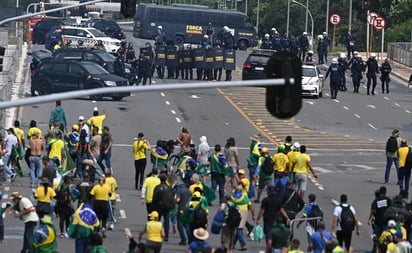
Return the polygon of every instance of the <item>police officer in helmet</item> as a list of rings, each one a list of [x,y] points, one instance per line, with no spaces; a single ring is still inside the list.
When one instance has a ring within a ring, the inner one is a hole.
[[[336,100],[338,92],[341,78],[342,73],[338,62],[338,57],[337,59],[336,57],[332,59],[332,63],[329,67],[326,74],[326,78],[330,75],[330,82],[331,98]]]

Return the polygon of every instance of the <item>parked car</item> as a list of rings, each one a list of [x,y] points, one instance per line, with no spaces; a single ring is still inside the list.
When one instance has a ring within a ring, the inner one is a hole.
[[[53,50],[54,46],[58,43],[58,41],[62,42],[62,45],[70,44],[72,46],[77,46],[81,45],[83,47],[90,48],[94,47],[101,41],[106,51],[106,52],[113,53],[117,52],[117,51],[120,46],[120,40],[109,37],[99,30],[95,28],[86,27],[66,26],[53,26],[47,34],[46,39],[45,48],[49,50]]]
[[[43,95],[61,92],[99,88],[105,87],[124,86],[128,86],[129,84],[127,79],[111,74],[101,66],[93,62],[62,59],[53,60],[42,62],[37,68],[32,71],[31,94],[33,96],[37,94]],[[122,93],[114,93],[89,96],[92,100],[100,100],[104,97],[111,97],[114,101],[119,101],[125,97],[130,96],[130,92],[126,92]]]
[[[90,49],[84,48],[79,48],[63,47],[57,51],[53,54],[55,58],[60,59],[69,58],[76,59],[80,59],[84,61],[89,61],[94,62],[105,68],[108,72],[112,74],[116,74],[114,69],[116,58],[114,55],[103,50]],[[125,73],[121,76],[129,80],[129,84],[132,85],[137,82],[137,74],[135,70],[130,63],[124,63],[125,67]]]
[[[51,52],[46,50],[40,50],[32,53],[32,61],[30,65],[30,68],[33,75],[33,72],[42,62],[50,60],[53,60],[54,58]]]
[[[242,80],[267,79],[266,68],[267,64],[270,58],[275,52],[274,50],[266,50],[256,49],[250,53],[243,65],[242,78]]]
[[[302,68],[302,95],[305,96],[311,96],[315,98],[317,98],[322,97],[323,93],[324,81],[324,76],[316,65],[315,63],[303,63]]]
[[[46,38],[47,33],[49,32],[51,28],[57,25],[68,25],[73,23],[75,21],[52,18],[47,18],[35,23],[37,24],[33,27],[32,36],[32,43],[35,44],[45,44]]]
[[[84,23],[86,26],[91,27],[98,29],[108,36],[114,38],[121,40],[126,39],[126,37],[123,31],[118,24],[114,20],[110,19],[92,19]]]

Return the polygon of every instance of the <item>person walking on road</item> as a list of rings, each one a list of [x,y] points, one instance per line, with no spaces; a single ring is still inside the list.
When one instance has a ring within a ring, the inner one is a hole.
[[[386,211],[391,204],[391,199],[385,195],[387,190],[385,186],[381,186],[378,192],[378,196],[374,199],[371,205],[370,215],[369,216],[368,221],[368,225],[371,225],[372,221],[373,218],[374,222],[374,230],[373,232],[375,236],[375,238],[373,238],[374,242],[374,249],[376,252],[377,244],[377,240],[382,232],[386,229],[387,221],[384,215]]]
[[[238,150],[236,146],[236,142],[234,137],[229,137],[231,138],[228,138],[224,149],[224,153],[227,160],[227,162],[229,166],[229,176],[225,183],[225,188],[230,183],[232,189],[235,185],[234,182],[234,178],[236,174],[239,167],[239,163]]]
[[[337,56],[332,59],[332,63],[329,67],[326,73],[325,80],[330,74],[330,83],[331,97],[332,99],[336,99],[340,85],[340,81],[342,78],[342,73],[341,68],[339,65]]]
[[[52,185],[47,178],[43,178],[41,182],[41,185],[37,187],[36,191],[34,193],[34,198],[37,200],[36,211],[39,217],[41,218],[45,215],[52,215],[52,209],[51,204],[52,200],[56,197],[56,193],[51,185]]]
[[[380,69],[381,75],[380,79],[382,83],[382,93],[385,93],[385,84],[386,86],[386,93],[389,93],[389,86],[390,78],[390,74],[392,70],[391,66],[389,62],[389,58],[386,58],[382,64]]]
[[[299,154],[294,158],[293,167],[294,172],[296,173],[295,178],[297,189],[302,199],[304,198],[304,196],[307,186],[308,181],[308,177],[309,171],[313,176],[313,177],[317,178],[317,176],[314,171],[311,164],[311,157],[307,154],[306,153],[306,147],[307,146],[303,145],[300,148],[300,154]]]
[[[41,139],[39,139],[39,135],[38,132],[34,132],[30,141],[29,144],[31,148],[30,161],[30,186],[33,188],[37,186],[40,182],[40,178],[42,175],[43,171],[43,167],[42,160],[41,156],[44,149],[44,145]],[[49,183],[53,184],[53,181]]]
[[[215,152],[210,158],[210,165],[211,173],[212,187],[213,191],[216,191],[216,188],[219,187],[219,202],[220,204],[224,203],[224,195],[225,177],[228,173],[229,166],[227,164],[225,155],[222,153],[221,146],[217,144],[216,146],[215,144]]]
[[[15,217],[23,221],[24,223],[23,247],[19,253],[26,253],[30,252],[30,243],[32,242],[35,228],[39,220],[39,218],[36,212],[36,209],[32,202],[28,198],[24,197],[18,192],[13,192],[10,197],[12,204],[13,204],[11,208],[15,211],[13,213]]]
[[[7,134],[3,141],[4,148],[3,157],[5,176],[5,180],[9,182],[10,182],[14,181],[17,175],[16,171],[14,169],[11,165],[13,164],[11,160],[12,160],[13,153],[13,149],[18,142],[17,138],[13,133],[13,128],[9,128],[8,130],[7,128]]]
[[[325,229],[325,225],[323,221],[319,221],[318,223],[317,230],[311,235],[310,240],[309,249],[313,250],[313,253],[322,253],[326,247],[326,243],[332,240],[333,236],[331,232]]]
[[[392,165],[393,164],[395,165],[397,178],[397,182],[399,185],[399,165],[398,150],[400,146],[401,143],[400,130],[396,128],[392,130],[392,134],[388,139],[386,143],[386,149],[385,147],[386,155],[386,166],[384,180],[384,182],[386,185],[389,181],[390,177],[390,173]]]
[[[111,195],[111,190],[108,184],[105,183],[105,177],[103,176],[99,178],[99,183],[94,186],[90,192],[90,194],[93,198],[93,209],[101,223],[101,230],[99,226],[98,232],[101,231],[103,237],[105,238],[106,236],[105,231],[106,233],[106,226],[109,210],[109,203]]]
[[[104,126],[103,128],[103,132],[102,137],[100,149],[100,155],[98,159],[97,158],[97,162],[102,170],[103,172],[107,168],[111,170],[112,170],[111,162],[111,158],[112,150],[111,152],[113,141],[112,136],[110,132],[110,130],[108,126]],[[102,164],[104,159],[106,167]]]
[[[340,205],[336,206],[333,213],[333,220],[331,230],[333,234],[336,230],[336,237],[341,247],[345,244],[345,247],[348,253],[353,253],[353,248],[351,244],[352,238],[352,233],[356,228],[356,233],[359,237],[360,229],[357,215],[354,207],[348,204],[348,198],[346,194],[342,194],[340,197]]]
[[[264,146],[261,151],[261,155],[258,161],[258,162],[255,173],[255,182],[258,187],[257,199],[256,197],[255,202],[256,203],[260,203],[260,199],[263,189],[267,186],[271,185],[273,177],[274,171],[274,165],[273,161],[268,152],[268,149]]]
[[[289,228],[281,221],[283,221],[282,217],[278,214],[276,214],[274,221],[274,223],[271,229],[269,237],[267,238],[266,245],[266,252],[288,252],[288,243],[291,238],[291,232]]]
[[[140,232],[138,237],[138,241],[141,241],[143,234],[147,233],[146,250],[146,252],[159,253],[161,252],[162,245],[163,239],[165,235],[164,229],[162,223],[157,219],[159,219],[159,215],[157,211],[153,211],[149,213],[149,220],[144,227]]]
[[[188,234],[190,230],[189,225],[184,223],[183,220],[183,215],[186,208],[192,195],[190,191],[184,183],[181,182],[177,184],[177,190],[175,196],[175,201],[177,204],[178,211],[177,216],[177,228],[179,233],[180,239],[179,245],[186,245],[188,241],[188,239],[192,236]]]
[[[377,61],[376,60],[376,55],[375,53],[371,53],[369,59],[366,61],[365,66],[365,71],[367,68],[367,75],[366,73],[367,79],[367,95],[370,95],[370,87],[372,82],[372,87],[371,94],[374,95],[375,95],[375,90],[377,83],[377,78],[376,74],[379,74],[379,70]]]
[[[134,141],[133,146],[134,161],[135,171],[135,189],[137,190],[141,190],[142,188],[144,178],[144,174],[147,162],[147,156],[146,152],[151,150],[150,149],[150,144],[145,138],[144,140],[144,135],[142,132],[138,133],[138,138]]]
[[[152,202],[153,200],[153,196],[155,187],[161,183],[159,178],[157,177],[158,172],[157,168],[153,168],[150,175],[144,181],[141,192],[141,203],[143,206],[146,202],[146,206],[147,212],[149,214],[153,211],[155,210]]]
[[[58,125],[59,127],[62,123],[64,127],[65,128],[60,130],[66,130],[67,124],[67,120],[66,113],[64,109],[61,104],[61,100],[57,100],[56,103],[56,105],[51,112],[49,120],[49,128],[51,129],[53,125]]]
[[[399,167],[399,171],[398,169],[399,175],[399,187],[400,191],[399,195],[403,198],[407,199],[408,197],[409,187],[411,175],[411,168],[406,167],[406,162],[409,151],[410,153],[410,148],[407,144],[407,143],[406,139],[402,139],[401,142],[400,148],[398,149]]]

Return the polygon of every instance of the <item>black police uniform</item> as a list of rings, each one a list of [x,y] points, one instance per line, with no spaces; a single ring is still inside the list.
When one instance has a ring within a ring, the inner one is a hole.
[[[377,84],[377,78],[376,74],[379,73],[378,64],[375,58],[370,57],[367,61],[365,65],[365,68],[369,69],[367,71],[366,77],[367,75],[367,95],[371,94],[370,93],[370,87],[372,81],[372,92],[371,90],[372,95],[375,95],[374,91]]]
[[[340,81],[342,73],[340,69],[340,67],[338,63],[332,63],[329,67],[326,74],[326,78],[330,75],[331,75],[330,80],[331,99],[336,99],[338,93]]]

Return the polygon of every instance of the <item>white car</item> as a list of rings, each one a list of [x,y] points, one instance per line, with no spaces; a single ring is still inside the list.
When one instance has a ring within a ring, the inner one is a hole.
[[[314,64],[305,64],[305,62],[302,66],[302,96],[310,96],[316,98],[322,97],[322,95],[324,84],[324,75],[320,73],[320,72],[316,65]]]
[[[101,41],[106,51],[110,53],[115,53],[120,46],[120,40],[109,37],[99,30],[95,28],[84,27],[68,26],[62,26],[57,29],[55,27],[51,29],[48,34],[45,45],[46,49],[52,50],[57,42],[63,40],[64,44],[68,44],[70,41],[70,46],[79,46],[79,41],[83,41],[83,47],[90,48],[95,46],[100,41]]]

